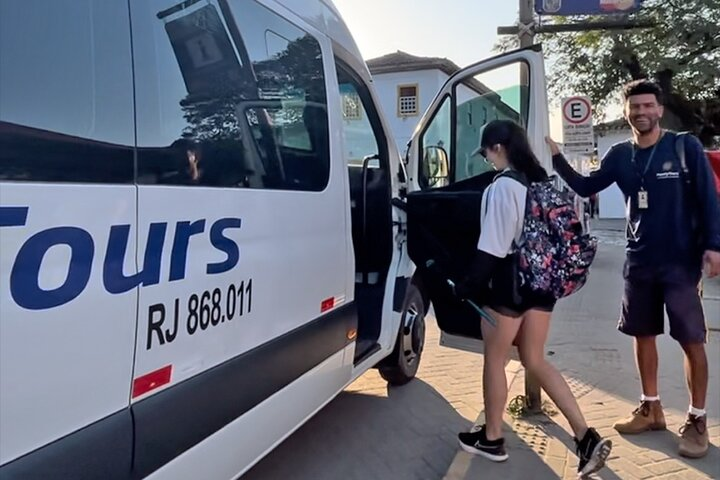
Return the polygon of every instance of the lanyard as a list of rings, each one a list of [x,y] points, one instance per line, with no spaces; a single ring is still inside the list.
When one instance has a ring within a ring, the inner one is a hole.
[[[658,140],[655,144],[646,163],[644,170],[640,177],[641,185],[641,189],[644,189],[645,177],[648,172],[651,165],[657,148],[660,143],[664,137],[665,131],[662,132]],[[637,170],[636,155],[637,151],[634,142],[632,144],[633,151],[631,161]]]

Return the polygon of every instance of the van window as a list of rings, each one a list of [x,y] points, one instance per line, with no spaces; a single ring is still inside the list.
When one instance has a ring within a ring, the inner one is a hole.
[[[131,49],[127,2],[96,2],[72,0],[54,0],[50,2],[11,1],[0,1],[0,180],[67,182],[129,183],[133,181],[134,169],[133,146],[134,142]]]
[[[174,0],[142,0],[134,3],[132,9],[137,95],[137,131],[139,183],[152,184],[260,188],[319,191],[326,187],[329,175],[329,145],[325,83],[320,45],[312,36],[252,0],[178,2]]]
[[[461,79],[453,88],[452,97],[446,97],[423,132],[421,142],[419,181],[422,188],[437,188],[477,176],[493,168],[477,153],[483,129],[490,121],[498,119],[511,120],[526,128],[529,108],[529,66],[521,60],[497,68]],[[454,113],[451,107],[451,101],[455,104]]]
[[[466,78],[455,87],[456,109],[456,131],[454,182],[470,178],[489,170],[493,167],[484,161],[482,156],[472,154],[478,149],[483,127],[492,120],[511,120],[525,127],[527,123],[529,91],[529,68],[526,63],[520,61]]]
[[[444,157],[449,160],[453,151],[451,137],[451,97],[447,96],[443,100],[441,105],[437,110],[421,138],[421,146],[423,153],[422,161],[420,165],[423,169],[420,176],[421,185],[425,188],[436,188],[448,185],[449,179],[448,164],[437,161],[438,157],[437,153],[440,151],[444,152]]]
[[[378,156],[380,152],[371,120],[363,102],[362,96],[369,96],[365,86],[359,82],[351,72],[350,68],[338,61],[336,64],[343,116],[343,128],[345,140],[345,158],[348,165],[362,166],[364,158],[368,156]],[[368,165],[373,166],[379,166],[379,160],[375,159]]]

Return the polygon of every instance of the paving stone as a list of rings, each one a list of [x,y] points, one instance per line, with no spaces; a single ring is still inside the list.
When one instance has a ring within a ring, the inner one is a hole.
[[[456,432],[469,430],[473,424],[484,424],[482,389],[482,355],[454,351],[439,346],[439,331],[432,317],[427,320],[426,348],[417,379],[402,387],[390,389],[375,370],[368,371],[247,474],[243,480],[272,480],[288,478],[295,480],[474,480],[481,478],[504,480],[530,480],[576,479],[577,459],[571,446],[572,432],[562,415],[533,417],[516,420],[506,414],[504,427],[510,459],[502,465],[461,452],[456,442]],[[547,348],[555,353],[547,358],[565,375],[589,424],[615,443],[607,467],[592,478],[606,480],[705,480],[720,477],[720,375],[716,359],[720,358],[720,333],[711,333],[707,347],[711,377],[708,395],[709,429],[712,446],[709,455],[701,460],[684,460],[677,455],[677,429],[683,423],[687,404],[681,349],[668,337],[659,337],[661,395],[670,431],[623,437],[612,429],[613,422],[628,415],[637,406],[639,386],[631,340],[616,331],[619,298],[622,292],[623,246],[609,242],[602,243],[588,283],[580,292],[560,301],[553,316]],[[518,361],[510,361],[506,367],[511,399],[524,393],[524,371]],[[705,288],[720,292],[720,280]]]

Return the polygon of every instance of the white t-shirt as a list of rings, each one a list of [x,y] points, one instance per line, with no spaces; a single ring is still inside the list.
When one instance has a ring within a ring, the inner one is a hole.
[[[527,189],[523,184],[512,178],[500,176],[483,192],[480,217],[481,231],[477,248],[496,257],[503,258],[513,252],[513,241],[519,242],[523,226],[526,204]]]

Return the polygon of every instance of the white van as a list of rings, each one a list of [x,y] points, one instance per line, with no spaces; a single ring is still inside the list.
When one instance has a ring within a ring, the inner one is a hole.
[[[416,271],[407,253],[421,221],[406,222],[406,210],[416,215],[429,230],[441,231],[477,206],[478,193],[461,191],[471,182],[487,180],[467,158],[483,123],[500,116],[525,123],[538,147],[547,129],[542,56],[536,49],[521,50],[468,68],[450,79],[421,121],[406,158],[402,161],[379,106],[366,65],[336,9],[326,0],[3,0],[0,4],[0,479],[231,479],[242,474],[356,378],[374,366],[393,385],[413,379],[423,350],[425,313],[432,302],[447,343],[470,349],[478,340],[469,312]],[[488,87],[484,75],[517,84],[508,90]],[[466,225],[467,231],[441,237],[451,247],[478,226]]]

